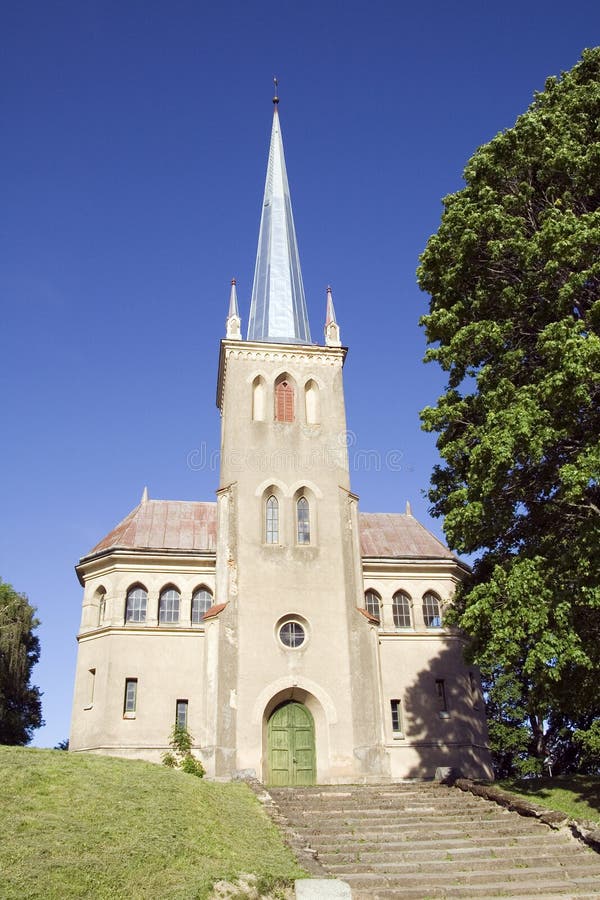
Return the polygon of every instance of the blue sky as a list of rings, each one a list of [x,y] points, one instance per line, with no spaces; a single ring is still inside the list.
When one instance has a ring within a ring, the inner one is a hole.
[[[137,503],[146,483],[153,498],[213,499],[219,475],[213,466],[189,465],[205,447],[209,459],[219,446],[219,416],[214,403],[219,339],[223,336],[230,278],[236,276],[244,329],[247,322],[272,112],[272,76],[279,76],[283,136],[313,340],[322,340],[326,285],[331,282],[343,341],[350,348],[344,375],[351,450],[374,451],[371,466],[350,473],[364,511],[402,511],[407,498],[418,516],[441,536],[441,523],[430,521],[423,492],[436,459],[435,438],[420,432],[418,411],[442,393],[443,377],[433,366],[423,366],[424,338],[417,324],[428,303],[414,283],[419,253],[439,223],[442,197],[460,188],[462,169],[476,147],[513,124],[548,76],[573,67],[583,48],[600,42],[600,8],[596,2],[473,2],[410,4],[388,0],[332,2],[143,2],[139,0],[27,0],[2,4],[0,23],[4,48],[0,62],[3,188],[1,209],[2,399],[0,574],[39,607],[42,658],[33,675],[42,690],[46,724],[33,743],[49,747],[68,735],[81,592],[72,566]]]

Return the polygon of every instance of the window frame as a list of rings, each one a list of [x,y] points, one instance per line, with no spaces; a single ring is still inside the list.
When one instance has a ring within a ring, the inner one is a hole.
[[[137,584],[129,587],[126,593],[125,616],[125,624],[136,624],[145,623],[147,619],[148,605],[148,591],[142,584]],[[139,591],[144,597],[133,597]],[[131,616],[130,613],[130,601],[134,601],[131,605]],[[136,602],[139,601],[139,607]]]
[[[404,738],[402,707],[401,699],[395,698],[390,700],[390,707],[392,730],[392,737],[395,739],[400,739]]]
[[[304,494],[296,500],[296,540],[298,545],[303,546],[307,546],[311,544],[310,503]]]
[[[275,494],[270,494],[265,503],[264,512],[265,534],[265,543],[269,545],[278,545],[280,542],[280,529],[279,500]]]
[[[214,603],[214,596],[211,590],[203,584],[193,591],[191,600],[190,617],[190,621],[191,625],[202,625],[204,614]],[[195,609],[195,602],[200,594],[206,594],[209,601],[209,605],[205,609],[201,609],[201,615],[195,619],[194,617]]]
[[[395,628],[406,630],[413,628],[412,599],[404,590],[399,590],[394,593],[392,600],[392,614]],[[403,610],[401,614],[398,610],[398,605],[400,600],[403,604]],[[400,625],[399,620],[401,616],[404,620],[408,617],[408,622],[405,621]]]
[[[364,596],[365,608],[368,613],[377,619],[378,624],[381,625],[382,615],[382,599],[379,593],[373,589],[370,588],[365,591]],[[376,598],[377,606],[377,613],[374,613],[370,607],[369,600],[366,598],[370,595]]]
[[[132,719],[136,718],[137,712],[138,688],[138,678],[125,678],[125,685],[123,707],[123,718],[128,719]]]
[[[306,626],[295,618],[290,618],[279,625],[277,634],[280,644],[287,650],[298,650],[306,644],[308,636]],[[285,629],[289,629],[293,641],[288,643],[282,636]],[[301,637],[299,642],[295,642],[294,637]]]
[[[446,683],[445,679],[439,678],[435,678],[435,689],[436,699],[438,706],[438,714],[440,718],[449,718],[448,700],[447,696]]]
[[[175,725],[179,728],[183,728],[187,730],[188,726],[189,707],[189,703],[188,699],[176,699],[176,706]],[[184,711],[183,724],[180,720],[180,707]]]
[[[423,621],[426,628],[437,629],[442,627],[442,604],[440,599],[436,593],[432,591],[427,591],[422,598],[422,607]],[[429,611],[429,606],[434,603],[437,610],[435,614]]]
[[[181,595],[178,589],[173,585],[168,585],[162,589],[159,596],[158,613],[158,621],[159,625],[169,625],[178,624],[180,620],[181,604]],[[173,594],[177,596],[168,596]]]

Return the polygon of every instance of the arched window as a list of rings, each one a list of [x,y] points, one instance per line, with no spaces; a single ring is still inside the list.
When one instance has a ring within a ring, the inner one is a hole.
[[[297,542],[300,544],[310,544],[310,512],[308,500],[304,497],[300,497],[297,502],[296,506],[297,514]]]
[[[105,617],[106,603],[106,589],[101,585],[95,591],[93,600],[97,608],[97,626],[100,626],[103,622]]]
[[[428,592],[423,597],[423,617],[426,627],[442,627],[441,615],[440,602],[438,597],[432,592]]]
[[[265,529],[266,543],[271,544],[275,544],[279,543],[279,506],[277,498],[271,494],[266,503],[266,516]]]
[[[319,388],[315,381],[311,379],[305,384],[305,404],[306,424],[313,425],[319,424],[320,420],[320,407]]]
[[[170,624],[179,622],[180,602],[180,595],[178,590],[173,587],[162,589],[159,600],[159,624]]]
[[[192,596],[191,615],[191,620],[192,624],[202,624],[204,614],[213,604],[213,595],[207,588],[201,587],[196,590]]]
[[[293,386],[288,379],[284,378],[275,385],[275,420],[280,422],[289,423],[294,422],[294,390]]]
[[[381,616],[381,599],[377,592],[369,589],[365,594],[365,609],[380,622]]]
[[[137,585],[130,588],[127,593],[126,602],[126,607],[125,622],[145,622],[146,618],[147,604],[147,591],[141,585]]]
[[[252,386],[252,417],[254,421],[264,421],[266,418],[266,386],[265,379],[261,376],[257,376],[254,380]]]
[[[399,628],[407,628],[411,627],[411,602],[409,596],[400,591],[394,594],[392,606],[393,618],[395,626]]]

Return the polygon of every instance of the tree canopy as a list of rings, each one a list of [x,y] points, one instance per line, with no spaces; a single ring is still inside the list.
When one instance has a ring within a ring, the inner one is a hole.
[[[516,124],[477,150],[465,168],[465,188],[445,198],[441,225],[424,250],[418,272],[419,286],[431,295],[429,313],[422,318],[428,343],[426,360],[436,361],[448,375],[447,389],[436,405],[422,411],[423,428],[438,433],[437,445],[443,462],[434,468],[429,495],[434,516],[443,516],[448,544],[460,552],[477,554],[472,580],[458,595],[453,619],[471,636],[470,658],[479,663],[489,692],[492,737],[501,771],[538,764],[548,752],[561,757],[566,765],[600,769],[600,577],[600,48],[588,49],[570,72],[551,78]]]
[[[39,639],[33,632],[39,623],[35,616],[35,609],[30,605],[26,596],[15,591],[11,585],[0,580],[0,744],[25,745],[31,740],[34,730],[42,725],[41,695],[38,688],[30,684],[31,669],[39,659],[40,651]]]

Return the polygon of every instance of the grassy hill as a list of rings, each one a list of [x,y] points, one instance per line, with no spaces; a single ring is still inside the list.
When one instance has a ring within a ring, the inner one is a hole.
[[[87,755],[74,755],[59,751],[0,747],[0,897],[4,900],[11,898],[61,898],[126,898],[130,900],[160,898],[209,898],[212,884],[219,879],[235,881],[241,873],[254,873],[266,891],[270,886],[288,883],[304,874],[249,788],[243,784],[216,784],[148,763]]]

